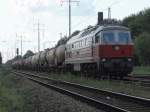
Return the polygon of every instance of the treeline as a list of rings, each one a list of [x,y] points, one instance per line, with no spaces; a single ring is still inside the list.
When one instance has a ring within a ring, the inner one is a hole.
[[[2,63],[2,55],[0,51],[0,66]]]
[[[135,58],[135,64],[138,65],[150,65],[150,9],[146,9],[144,10],[139,12],[139,13],[131,15],[123,19],[122,24],[125,26],[129,27],[131,31],[131,33],[135,46],[134,52]]]
[[[16,56],[12,59],[7,61],[5,64],[10,65],[15,61],[21,59],[25,59],[29,57],[29,56],[33,56],[35,54],[30,50],[29,50],[22,56],[20,55]]]

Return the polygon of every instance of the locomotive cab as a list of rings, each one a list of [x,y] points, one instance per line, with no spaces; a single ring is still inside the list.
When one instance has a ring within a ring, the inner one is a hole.
[[[128,28],[120,26],[107,26],[109,27],[105,27],[97,33],[96,32],[95,38],[95,42],[96,54],[95,59],[97,60],[99,72],[102,73],[111,73],[114,75],[126,75],[132,71],[133,65],[133,61],[132,63],[133,57],[133,45],[131,37],[130,32],[128,29]]]

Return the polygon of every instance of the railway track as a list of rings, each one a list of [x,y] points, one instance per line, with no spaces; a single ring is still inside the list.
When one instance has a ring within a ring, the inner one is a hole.
[[[107,79],[114,81],[121,81],[128,84],[133,84],[134,85],[141,86],[141,87],[149,89],[150,87],[150,77],[146,76],[133,76],[129,75],[131,76],[124,77],[124,79],[111,79],[107,78],[102,80],[109,80]],[[47,76],[48,76],[48,74],[40,72],[39,71],[40,75],[44,76],[42,75]],[[33,72],[36,73],[38,72]]]
[[[50,79],[50,78],[37,75],[30,73],[13,71],[14,74],[23,76],[41,85],[55,90],[59,92],[70,96],[76,99],[86,103],[99,109],[103,110],[107,112],[150,112],[150,99],[148,99],[132,96],[114,92],[101,90],[96,88],[85,86],[68,82],[64,82],[59,80]]]
[[[137,85],[137,83],[144,87],[150,87],[150,77],[145,77],[147,76],[143,77],[145,76],[141,77],[143,76],[129,76],[127,77],[123,80],[127,82],[128,81],[130,83],[134,83],[132,84],[136,83]]]

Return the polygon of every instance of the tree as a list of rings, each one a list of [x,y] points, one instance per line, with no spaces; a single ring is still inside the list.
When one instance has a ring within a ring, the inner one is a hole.
[[[141,64],[146,65],[150,65],[150,48],[149,50],[150,46],[150,34],[148,33],[142,33],[142,34],[138,36],[135,40],[135,53],[139,60]]]
[[[136,14],[132,14],[132,15],[127,17],[123,19],[122,24],[123,25],[129,27],[131,31],[132,37],[134,37],[134,38],[140,35],[141,33],[146,32],[150,32],[150,24],[149,26],[150,22],[150,9],[146,9],[142,11],[140,11],[140,12]]]
[[[61,45],[66,44],[66,42],[74,36],[78,35],[80,32],[78,29],[77,31],[73,32],[70,37],[65,36],[60,39],[57,43],[55,47],[57,47]]]
[[[0,66],[2,63],[2,56],[0,51]]]
[[[34,53],[30,50],[29,49],[23,57],[24,59],[34,55]]]

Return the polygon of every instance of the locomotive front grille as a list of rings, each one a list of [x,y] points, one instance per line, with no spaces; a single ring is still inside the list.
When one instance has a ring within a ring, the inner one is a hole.
[[[106,61],[104,62],[101,61],[101,65],[103,65],[104,69],[104,71],[111,72],[120,72],[127,71],[131,71],[133,67],[133,62],[132,61],[128,61],[128,58],[113,59],[106,59],[105,57]]]

